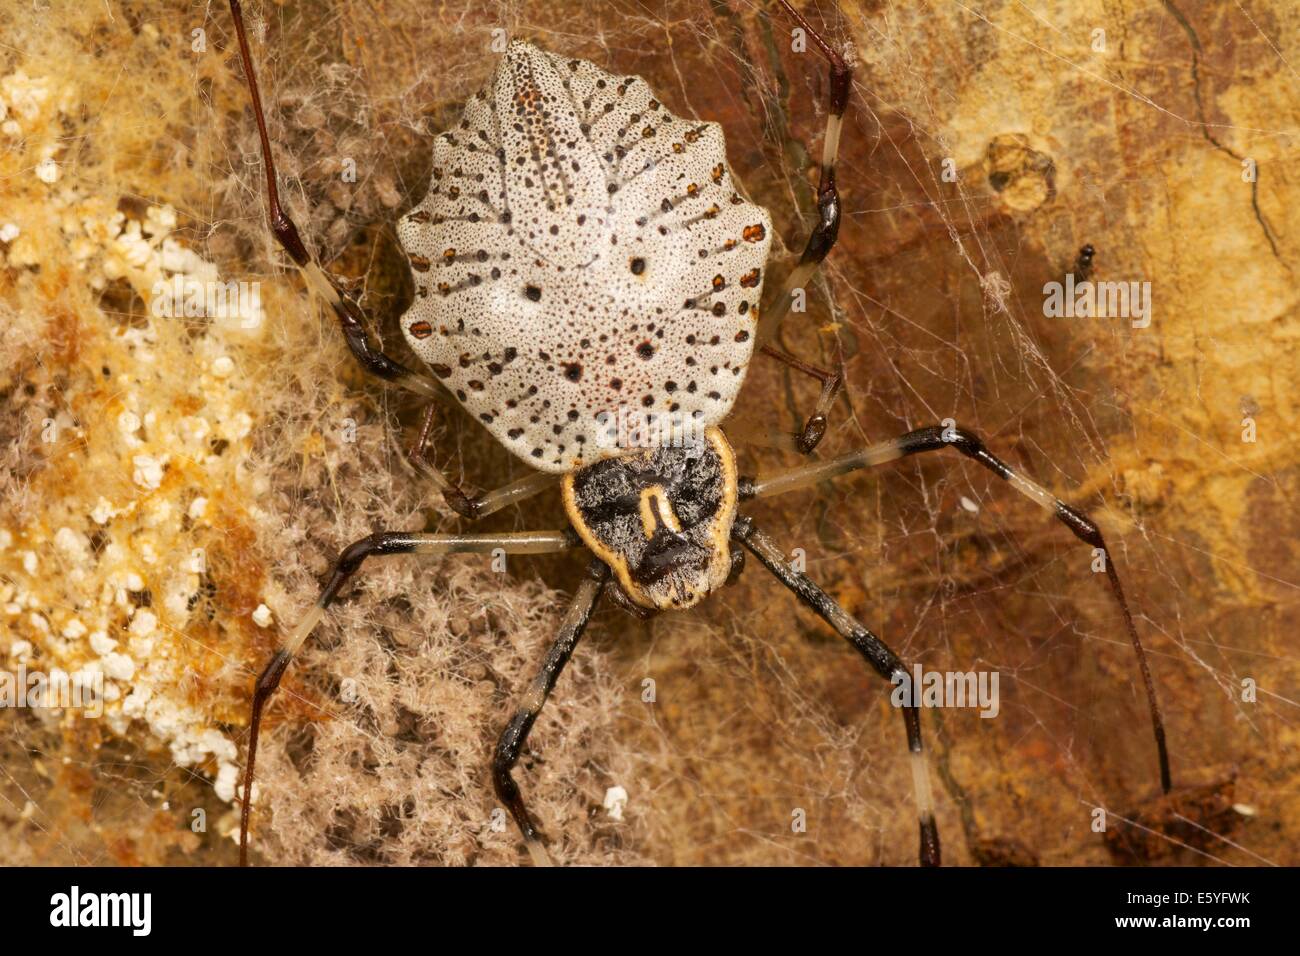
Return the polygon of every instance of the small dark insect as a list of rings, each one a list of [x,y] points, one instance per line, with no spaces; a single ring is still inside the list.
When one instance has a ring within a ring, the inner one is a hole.
[[[1091,276],[1095,251],[1094,247],[1090,244],[1085,244],[1080,248],[1072,271],[1078,281],[1086,281]]]
[[[875,635],[788,561],[776,543],[737,509],[740,502],[791,491],[915,454],[953,448],[1053,514],[1102,560],[1145,683],[1164,791],[1171,786],[1162,720],[1143,648],[1103,537],[1094,522],[997,458],[976,435],[950,421],[762,480],[738,476],[735,456],[719,425],[730,412],[755,349],[821,382],[820,399],[792,447],[811,455],[823,435],[842,378],[767,344],[835,243],[842,209],[834,171],[852,74],[844,59],[786,0],[778,2],[829,63],[826,130],[817,195],[818,220],[781,291],[760,309],[771,231],[769,214],[740,196],[729,172],[720,126],[670,115],[642,79],[615,76],[586,61],[561,57],[520,41],[511,42],[490,84],[468,101],[460,132],[443,134],[433,145],[433,177],[424,200],[401,220],[398,232],[411,263],[416,295],[401,324],[414,351],[431,367],[438,382],[419,375],[372,346],[356,301],[312,256],[278,201],[276,175],[239,1],[230,0],[265,165],[271,227],[313,290],[331,305],[355,359],[369,372],[432,400],[411,456],[461,517],[477,519],[560,484],[568,529],[479,535],[378,531],[348,546],[337,559],[314,607],[283,641],[254,686],[241,823],[241,863],[247,862],[249,816],[258,736],[264,709],[294,655],[365,559],[399,554],[542,553],[584,547],[594,556],[538,672],[497,744],[492,764],[495,791],[514,817],[534,863],[549,860],[512,773],[526,739],[602,594],[636,615],[691,608],[742,572],[746,551],[850,643],[885,681],[905,681],[910,669]],[[448,392],[537,473],[474,498],[428,467],[423,457],[436,402],[449,402]],[[923,865],[939,865],[940,848],[918,707],[901,705],[911,758]],[[610,440],[610,416],[629,411],[667,415],[691,440],[655,439],[634,447]],[[1085,245],[1079,264],[1091,264],[1092,248]]]

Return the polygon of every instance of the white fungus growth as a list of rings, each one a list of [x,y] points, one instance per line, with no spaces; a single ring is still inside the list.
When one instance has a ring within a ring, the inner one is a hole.
[[[628,792],[621,786],[615,785],[607,789],[603,801],[603,807],[610,819],[620,822],[623,818],[623,811],[628,801]]]
[[[103,656],[102,661],[103,670],[107,676],[116,680],[130,680],[135,674],[135,663],[131,658],[123,654],[111,652]]]
[[[163,462],[151,455],[142,454],[134,456],[132,460],[134,466],[133,479],[136,484],[145,489],[156,489],[161,485],[163,474]]]
[[[125,436],[132,436],[141,426],[141,420],[134,412],[128,409],[121,412],[118,417],[118,430]]]
[[[89,638],[89,644],[94,653],[103,656],[113,652],[119,642],[108,637],[104,630],[97,630],[92,632]]]

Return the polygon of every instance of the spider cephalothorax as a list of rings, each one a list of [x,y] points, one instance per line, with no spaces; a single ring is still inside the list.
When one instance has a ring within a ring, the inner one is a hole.
[[[719,428],[709,428],[699,443],[651,448],[599,462],[564,476],[563,499],[570,522],[589,549],[612,569],[619,585],[634,604],[652,610],[678,610],[691,607],[726,582],[731,570],[729,539],[736,513],[737,478],[734,454]]]

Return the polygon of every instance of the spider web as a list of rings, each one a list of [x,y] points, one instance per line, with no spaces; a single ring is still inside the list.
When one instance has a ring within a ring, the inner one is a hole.
[[[844,213],[839,243],[780,337],[787,351],[846,373],[820,459],[950,418],[980,434],[995,453],[1099,521],[1126,587],[1164,710],[1176,795],[1162,802],[1139,671],[1115,604],[1084,545],[999,479],[952,453],[926,455],[750,506],[747,512],[825,588],[905,659],[929,670],[998,673],[998,716],[950,707],[922,714],[947,862],[1295,864],[1294,770],[1284,758],[1296,710],[1295,458],[1281,434],[1295,349],[1269,332],[1294,321],[1293,245],[1282,210],[1291,201],[1298,20],[1265,4],[1171,4],[1126,15],[1066,3],[934,3],[799,5],[837,47],[853,44],[856,72],[838,166]],[[913,863],[916,825],[903,735],[884,683],[753,561],[739,583],[693,612],[641,623],[608,608],[598,613],[515,772],[559,859],[572,863]],[[246,467],[262,481],[237,522],[211,528],[232,558],[214,569],[209,623],[173,627],[177,654],[211,649],[226,665],[190,689],[200,711],[242,748],[247,690],[273,635],[230,624],[265,599],[283,626],[309,605],[333,553],[376,528],[458,527],[401,460],[421,409],[355,373],[328,314],[311,305],[265,228],[260,162],[224,4],[197,4],[182,14],[147,5],[134,14],[81,12],[108,32],[90,54],[111,58],[105,87],[87,90],[64,175],[84,189],[178,208],[181,240],[229,276],[261,280],[268,320],[261,337],[227,343],[255,407]],[[387,348],[409,360],[394,320],[411,293],[390,224],[424,194],[430,140],[492,72],[494,40],[513,35],[645,79],[674,111],[723,123],[736,176],[771,213],[786,257],[772,262],[769,296],[814,222],[813,186],[825,119],[826,71],[814,48],[792,50],[791,24],[753,0],[455,3],[397,3],[247,9],[286,204],[312,249],[356,284]],[[478,558],[370,562],[316,637],[277,699],[260,759],[257,846],[269,862],[514,862],[514,827],[495,828],[487,755],[553,631],[584,558],[512,559],[504,576]],[[29,713],[7,713],[0,797],[6,859],[219,861],[231,858],[231,806],[211,795],[215,764],[178,765],[147,728],[101,736]],[[80,506],[50,496],[30,458],[50,407],[111,428],[113,420],[79,402],[78,370],[32,330],[49,306],[10,265],[3,339],[22,374],[5,386],[17,420],[39,424],[14,435],[6,523],[27,528]],[[1152,283],[1152,323],[1044,315],[1044,284],[1063,280],[1085,243],[1095,246],[1094,279]],[[816,399],[816,384],[760,358],[739,401],[732,434],[797,429]],[[465,416],[445,416],[434,458],[471,487],[496,487],[526,473]],[[3,48],[4,72],[52,73],[60,48],[45,20],[30,43]],[[559,528],[563,515],[554,494],[488,519],[487,529]],[[79,301],[80,323],[116,329],[148,311],[140,299]],[[797,466],[797,457],[735,438],[746,474]],[[169,353],[183,376],[212,330],[193,320]],[[167,71],[200,26],[209,50]],[[191,812],[207,809],[211,832],[182,840]],[[602,804],[613,786],[630,796],[619,821]],[[166,53],[145,44],[148,23],[175,46]],[[179,130],[185,148],[172,152],[157,127]],[[1242,442],[1243,417],[1259,422],[1256,442]],[[237,524],[255,539],[235,550]]]

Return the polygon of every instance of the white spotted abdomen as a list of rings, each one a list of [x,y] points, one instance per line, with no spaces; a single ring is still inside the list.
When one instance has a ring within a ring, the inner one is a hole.
[[[726,417],[743,382],[752,350],[770,236],[768,212],[738,196],[728,171],[721,127],[675,117],[661,106],[642,79],[611,76],[586,61],[564,59],[517,41],[511,44],[489,88],[470,99],[461,125],[436,139],[430,192],[399,224],[399,236],[411,262],[417,295],[401,323],[410,345],[460,401],[497,439],[536,469],[561,473],[623,451],[609,440],[608,414],[655,412],[707,427]]]

